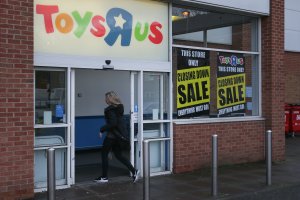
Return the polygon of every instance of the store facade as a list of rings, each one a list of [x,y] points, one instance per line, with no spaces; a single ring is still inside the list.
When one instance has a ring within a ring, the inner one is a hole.
[[[128,1],[101,2],[93,0],[86,2],[55,1],[34,1],[9,3],[5,4],[2,46],[1,79],[2,101],[1,110],[2,116],[1,141],[3,168],[1,175],[0,194],[8,198],[31,198],[33,194],[46,189],[46,151],[50,146],[56,149],[57,188],[65,188],[77,183],[79,179],[76,173],[79,152],[100,149],[103,141],[97,137],[98,128],[103,123],[104,93],[110,90],[116,91],[122,98],[131,138],[131,150],[128,155],[132,163],[142,170],[142,140],[153,137],[156,141],[151,144],[151,175],[186,172],[210,166],[210,140],[212,134],[219,134],[219,163],[223,165],[259,161],[264,159],[264,132],[268,129],[273,130],[273,161],[284,159],[284,82],[282,77],[283,63],[283,6],[281,1],[253,1],[236,5],[221,1],[174,1],[169,3],[153,1]]]

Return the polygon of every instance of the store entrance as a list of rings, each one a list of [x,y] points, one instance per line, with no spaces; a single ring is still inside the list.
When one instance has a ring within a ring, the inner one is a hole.
[[[101,149],[104,139],[99,138],[99,129],[105,123],[104,118],[104,110],[107,106],[105,102],[105,93],[109,91],[115,91],[121,99],[124,106],[124,114],[128,130],[130,133],[131,151],[122,152],[138,170],[143,174],[143,168],[142,164],[143,156],[142,143],[144,139],[149,139],[153,140],[150,145],[150,171],[151,175],[167,174],[171,172],[172,157],[171,128],[171,107],[169,91],[169,83],[170,79],[168,73],[154,72],[147,72],[112,70],[73,69],[71,74],[71,89],[70,94],[71,116],[71,142],[72,140],[71,151],[70,169],[71,184],[86,182],[91,182],[97,177],[102,176],[101,155]],[[109,179],[121,178],[128,179],[129,173],[128,169],[124,166],[113,156],[109,161],[109,168],[108,175]]]
[[[124,114],[129,130],[130,126],[131,78],[130,71],[101,70],[81,69],[75,69],[75,85],[74,89],[75,103],[75,124],[74,129],[75,147],[75,175],[75,183],[90,182],[102,174],[101,157],[101,149],[104,138],[99,138],[99,129],[105,123],[104,116],[104,110],[107,105],[105,102],[105,93],[109,91],[115,91],[120,97],[124,106]],[[128,177],[129,173],[125,166],[123,166],[112,154],[109,158],[109,167],[108,174],[109,178],[120,177],[124,176]],[[130,160],[130,151],[127,151],[122,153]]]

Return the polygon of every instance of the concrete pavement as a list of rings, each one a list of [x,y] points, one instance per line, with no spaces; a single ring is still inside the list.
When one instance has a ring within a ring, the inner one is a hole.
[[[272,186],[266,186],[266,169],[265,162],[219,167],[218,172],[218,197],[211,197],[211,178],[209,169],[203,169],[192,173],[176,174],[155,177],[151,177],[150,182],[150,200],[188,200],[211,199],[234,200],[257,200],[262,199],[283,200],[281,199],[289,200],[300,199],[300,136],[286,139],[286,160],[279,163],[273,163],[272,168]],[[143,200],[143,181],[139,180],[136,184],[132,184],[131,180],[127,177],[117,177],[110,180],[109,184],[98,184],[91,181],[77,184],[68,189],[60,190],[56,190],[56,200],[94,200],[98,199],[105,200]],[[35,199],[40,200],[47,199],[47,192],[42,193],[36,193]]]

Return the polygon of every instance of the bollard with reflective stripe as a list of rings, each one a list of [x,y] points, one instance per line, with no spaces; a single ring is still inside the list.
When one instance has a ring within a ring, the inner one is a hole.
[[[55,149],[53,148],[49,148],[47,151],[47,184],[48,196],[48,200],[55,200],[55,194],[56,184],[55,167]]]
[[[272,183],[271,179],[272,173],[272,132],[273,131],[269,130],[266,132],[265,143],[266,143],[265,146],[266,163],[266,183],[269,187]]]
[[[149,200],[150,198],[150,164],[150,157],[149,146],[149,142],[148,140],[144,140],[143,143],[143,178],[144,182],[143,187],[143,200]]]
[[[218,186],[217,180],[218,178],[217,172],[218,162],[217,164],[218,158],[218,145],[217,141],[218,137],[215,133],[213,136],[212,134],[212,192],[212,196],[217,196]]]

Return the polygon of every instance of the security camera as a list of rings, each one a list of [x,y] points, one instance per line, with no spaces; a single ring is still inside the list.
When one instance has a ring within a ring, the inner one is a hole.
[[[111,60],[105,60],[105,65],[101,66],[104,67],[101,69],[114,69],[114,66],[113,65],[109,65],[111,64]]]

